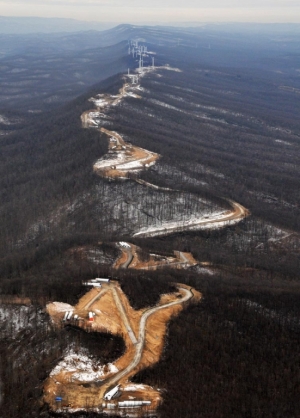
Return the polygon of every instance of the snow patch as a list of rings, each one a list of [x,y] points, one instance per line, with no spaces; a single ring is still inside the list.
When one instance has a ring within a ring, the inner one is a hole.
[[[130,384],[127,386],[123,387],[123,390],[126,391],[133,391],[146,390],[149,388],[142,384]]]
[[[204,267],[202,267],[198,265],[199,266],[195,266],[197,267],[195,268],[197,272],[203,274],[213,275],[216,273],[212,270]]]
[[[9,120],[9,119],[2,115],[0,115],[0,123],[6,125],[10,125],[11,123]]]
[[[192,231],[192,230],[217,229],[236,224],[236,223],[240,222],[240,219],[236,219],[226,220],[228,215],[223,212],[217,212],[211,215],[199,218],[192,216],[188,220],[174,221],[170,221],[162,222],[160,226],[147,227],[141,228],[141,230],[133,235],[134,236],[150,237],[168,234],[172,232],[178,232],[183,230]]]
[[[68,373],[72,373],[71,378],[72,382],[76,381],[83,382],[89,382],[98,380],[110,374],[114,374],[119,371],[117,367],[113,364],[109,363],[105,365],[100,364],[98,361],[90,357],[84,352],[75,353],[72,349],[57,366],[51,371],[50,375],[53,379],[57,375],[62,372]]]
[[[129,244],[125,242],[121,242],[123,241],[119,242],[119,245],[125,248],[131,248],[130,244]]]
[[[275,142],[284,144],[285,145],[293,145],[287,141],[277,139],[276,141],[275,139]]]
[[[0,305],[0,338],[15,338],[19,332],[25,329],[33,329],[42,323],[43,319],[41,312],[32,306],[22,306],[10,305]]]
[[[53,302],[53,304],[55,307],[57,312],[62,312],[73,311],[74,309],[74,307],[69,304],[60,302]]]

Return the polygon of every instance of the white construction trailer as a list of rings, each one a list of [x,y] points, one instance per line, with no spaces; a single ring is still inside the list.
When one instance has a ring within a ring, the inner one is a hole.
[[[119,385],[116,386],[104,395],[104,399],[106,400],[110,400],[116,395],[119,390]]]
[[[65,319],[70,320],[72,318],[73,312],[74,311],[69,311],[68,314],[67,318]]]
[[[93,280],[92,280],[88,282],[83,282],[83,285],[88,286],[99,287],[99,288],[101,287],[101,283],[97,282]]]
[[[109,283],[110,281],[110,279],[108,278],[96,278],[92,280],[92,282],[105,283]]]
[[[131,408],[144,406],[149,405],[151,405],[151,401],[121,401],[123,402],[118,402],[118,406],[121,408]]]

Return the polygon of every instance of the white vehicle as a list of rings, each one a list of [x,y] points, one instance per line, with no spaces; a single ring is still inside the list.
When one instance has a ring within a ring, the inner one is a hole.
[[[111,400],[117,393],[119,389],[119,385],[116,386],[104,395],[104,399],[107,400]]]
[[[121,408],[126,408],[138,407],[146,405],[151,405],[151,401],[124,401],[122,402],[118,402],[118,406]]]
[[[74,311],[69,311],[68,315],[66,319],[69,320],[72,318],[73,312]]]

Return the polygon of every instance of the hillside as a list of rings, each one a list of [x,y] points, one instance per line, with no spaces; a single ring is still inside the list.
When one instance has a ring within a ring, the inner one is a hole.
[[[3,401],[6,417],[53,416],[51,393],[44,404],[43,387],[51,372],[74,349],[106,364],[120,360],[131,343],[121,332],[109,327],[96,337],[99,351],[82,331],[69,327],[54,327],[45,307],[52,301],[76,306],[80,315],[87,315],[78,302],[88,297],[86,282],[97,277],[110,277],[120,283],[104,289],[106,296],[116,288],[134,318],[162,303],[164,296],[176,301],[175,286],[185,286],[192,295],[200,293],[197,304],[184,303],[180,316],[172,319],[167,334],[163,335],[160,363],[138,369],[130,376],[134,384],[151,386],[163,399],[155,414],[163,417],[242,417],[246,416],[269,417],[297,416],[300,410],[295,362],[298,357],[299,333],[299,249],[299,160],[300,150],[299,99],[299,56],[295,53],[297,34],[288,34],[285,47],[267,36],[257,45],[258,34],[249,37],[215,28],[194,29],[136,27],[124,25],[102,33],[102,48],[72,51],[60,61],[57,71],[66,63],[74,69],[82,68],[82,94],[64,104],[42,105],[41,97],[28,97],[19,108],[9,111],[15,100],[11,95],[1,121],[3,128],[0,145],[1,222],[0,239],[0,287],[1,291],[0,330],[1,374]],[[133,37],[149,48],[144,57],[144,71],[135,82],[133,69],[139,66],[137,57],[127,51]],[[52,74],[46,84],[49,89],[71,88],[70,98],[79,94],[67,67],[65,76],[59,82]],[[102,410],[88,406],[84,416],[101,416]],[[100,380],[80,392],[97,394]],[[34,103],[42,111],[38,115],[27,113]],[[58,416],[65,416],[71,406],[65,404],[65,412],[57,407]],[[146,416],[155,416],[151,409],[140,412]],[[36,71],[37,63],[33,61],[28,73]],[[91,59],[78,64],[78,56]],[[9,57],[3,57],[3,66],[8,65]],[[10,117],[17,125],[6,124]],[[99,316],[97,324],[107,321]],[[66,55],[56,51],[56,57]]]

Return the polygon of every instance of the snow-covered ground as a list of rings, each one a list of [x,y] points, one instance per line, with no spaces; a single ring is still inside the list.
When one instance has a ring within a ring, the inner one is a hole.
[[[11,123],[8,118],[2,115],[0,115],[0,124],[8,125],[12,124]]]
[[[290,142],[282,140],[277,139],[276,141],[275,139],[275,142],[284,144],[285,145],[290,145],[288,146],[292,145]]]
[[[110,363],[104,365],[95,359],[89,356],[87,352],[82,349],[77,352],[71,349],[65,356],[63,360],[59,362],[55,368],[51,371],[50,376],[55,379],[55,377],[62,372],[67,373],[71,373],[71,378],[69,379],[73,382],[75,381],[84,383],[94,381],[101,380],[108,375],[114,374],[118,372],[117,368],[114,364]]]
[[[148,387],[148,386],[141,384],[137,384],[129,383],[129,384],[123,387],[122,389],[125,391],[142,391],[147,389]]]
[[[173,110],[184,113],[188,113],[190,112],[186,112],[181,109],[166,103],[155,99],[150,99],[149,101],[157,105]]]
[[[185,168],[176,167],[163,163],[158,162],[153,169],[158,175],[163,177],[165,181],[166,180],[170,182],[170,184],[180,184],[185,183],[191,185],[198,185],[207,186],[207,183],[201,179],[201,173],[198,166],[195,169],[195,173],[186,173]],[[202,165],[203,172],[205,172],[205,169]],[[193,170],[193,167],[189,166],[189,168]],[[167,190],[171,190],[170,188]]]
[[[128,248],[128,249],[131,248],[130,244],[129,244],[126,242],[120,241],[119,244],[121,247]]]
[[[41,311],[37,310],[32,306],[15,305],[7,304],[2,304],[0,307],[0,338],[16,338],[19,332],[26,329],[33,329],[39,324],[43,321]]]
[[[124,172],[131,171],[139,171],[143,169],[147,164],[148,167],[156,162],[154,161],[150,163],[148,165],[147,161],[151,159],[155,154],[152,153],[144,149],[139,149],[147,156],[139,159],[133,159],[133,155],[129,155],[125,145],[124,147],[125,149],[114,152],[112,148],[106,155],[97,161],[94,165],[94,170],[97,170],[113,168]],[[113,136],[109,141],[115,142],[117,141]]]
[[[239,219],[226,220],[227,215],[223,212],[217,212],[204,216],[197,217],[193,215],[187,220],[175,221],[170,221],[162,222],[160,226],[140,228],[142,229],[135,233],[134,236],[151,237],[163,235],[167,233],[179,231],[183,230],[188,231],[204,229],[217,229],[221,228],[238,223],[241,220]]]
[[[262,305],[249,299],[239,299],[240,302],[243,302],[246,307],[250,310],[254,310],[266,318],[268,318],[284,325],[291,329],[299,330],[300,324],[300,318],[291,314],[284,312],[277,311],[273,309],[269,309]]]
[[[73,311],[74,309],[74,307],[69,304],[61,302],[53,302],[53,306],[54,305],[57,312],[64,312]]]
[[[195,269],[198,273],[203,274],[209,275],[211,276],[215,274],[215,272],[213,270],[206,267],[202,267],[201,265],[197,265],[196,267],[195,265]]]
[[[99,95],[98,98],[91,98],[90,101],[91,101],[95,104],[97,108],[102,108],[106,107],[109,103],[104,97],[100,97],[105,95]]]
[[[95,264],[112,264],[114,260],[111,256],[107,255],[102,249],[94,247],[95,248],[88,248],[84,249],[84,253],[86,256],[87,260],[94,263]]]
[[[178,68],[169,66],[167,63],[166,65],[159,67],[156,68],[161,69],[177,72],[181,72],[183,71]]]
[[[86,203],[89,198],[89,193],[84,193],[77,198],[71,203],[65,204],[54,210],[49,214],[47,218],[42,218],[32,223],[28,228],[22,239],[20,239],[16,242],[11,244],[17,248],[21,248],[29,242],[33,241],[47,231],[58,226],[62,219],[70,215],[80,209]]]
[[[94,165],[94,169],[98,169],[109,168],[112,166],[115,166],[126,162],[126,156],[125,151],[118,151],[117,153],[113,152],[109,152],[106,156],[98,160]]]
[[[165,227],[165,224],[178,227],[178,223],[187,225],[200,219],[206,219],[215,213],[218,214],[223,213],[224,210],[207,200],[199,198],[191,193],[181,192],[171,192],[163,193],[159,190],[152,189],[149,193],[149,188],[132,182],[126,183],[104,183],[97,188],[96,195],[93,197],[95,210],[95,214],[101,214],[101,219],[99,218],[104,231],[111,233],[115,231],[126,234],[134,234],[148,228],[161,229]]]
[[[118,153],[111,152],[103,158],[99,159],[94,165],[94,170],[98,170],[115,167],[117,169],[122,171],[137,170],[142,170],[145,162],[149,157],[138,160],[127,160],[131,157],[126,156],[126,151],[118,151]]]

